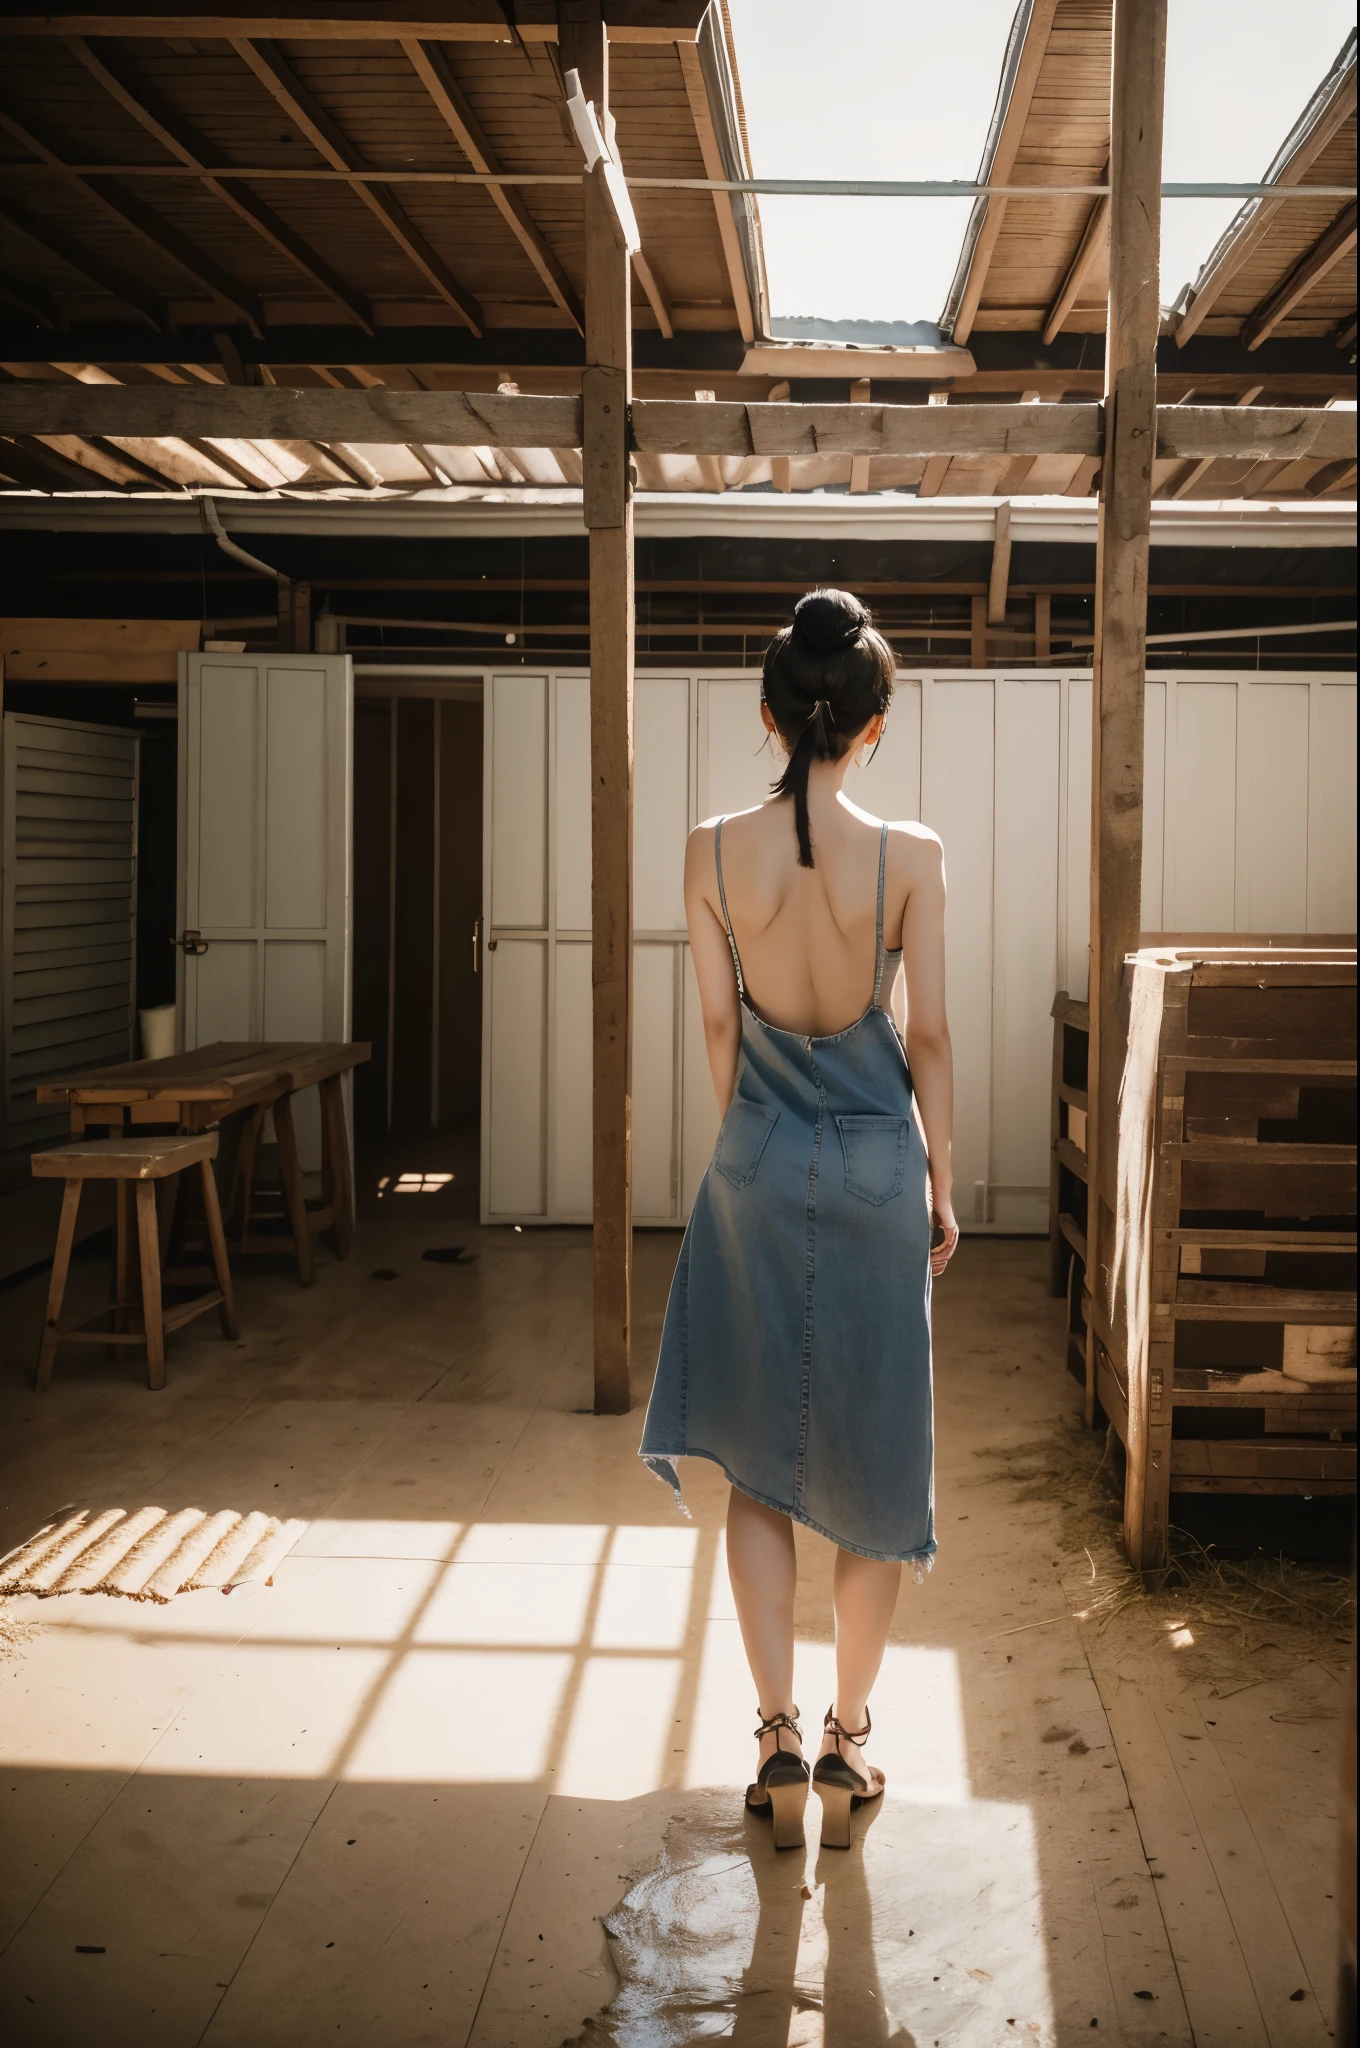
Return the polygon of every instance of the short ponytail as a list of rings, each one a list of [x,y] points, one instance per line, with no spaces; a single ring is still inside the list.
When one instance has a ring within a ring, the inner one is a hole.
[[[771,794],[792,796],[799,863],[810,870],[814,865],[808,808],[808,784],[813,761],[842,760],[855,736],[877,715],[885,713],[892,694],[895,666],[890,648],[874,627],[868,610],[849,592],[817,588],[798,601],[791,626],[782,629],[766,652],[762,669],[762,699],[788,752],[788,761]]]

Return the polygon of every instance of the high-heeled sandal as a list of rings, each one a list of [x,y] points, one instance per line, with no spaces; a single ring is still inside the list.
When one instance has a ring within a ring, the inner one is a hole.
[[[837,1752],[818,1758],[811,1776],[823,1804],[821,1842],[824,1847],[847,1849],[851,1846],[851,1814],[853,1809],[882,1795],[886,1781],[882,1773],[872,1766],[866,1766],[867,1775],[857,1772],[845,1759],[839,1746],[844,1739],[860,1746],[867,1740],[872,1730],[871,1718],[866,1706],[865,1727],[859,1731],[847,1731],[836,1717],[832,1706],[828,1708],[824,1721],[824,1731],[834,1734]]]
[[[757,1740],[774,1731],[776,1738],[776,1748],[760,1767],[756,1781],[747,1787],[745,1805],[752,1812],[771,1812],[773,1824],[774,1846],[778,1849],[803,1847],[805,1842],[803,1822],[809,1783],[808,1766],[802,1758],[781,1750],[778,1732],[786,1728],[802,1741],[796,1705],[792,1715],[780,1713],[761,1721],[755,1733]]]

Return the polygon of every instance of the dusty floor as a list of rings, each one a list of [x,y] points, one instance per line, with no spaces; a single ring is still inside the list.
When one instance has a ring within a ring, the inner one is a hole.
[[[638,2048],[725,2038],[749,2048],[995,2048],[1000,2041],[1319,2045],[1331,2038],[1336,1757],[1346,1648],[1338,1636],[1208,1628],[1169,1601],[1096,1607],[1119,1576],[1082,1499],[1093,1456],[1062,1451],[1079,1395],[1061,1366],[1061,1308],[1044,1297],[1041,1245],[968,1241],[936,1299],[940,1562],[925,1585],[905,1587],[874,1711],[891,1792],[847,1856],[809,1850],[781,1858],[738,1805],[751,1760],[752,1700],[722,1560],[723,1482],[693,1463],[686,1522],[634,1457],[639,1421],[589,1415],[589,1242],[583,1233],[478,1232],[422,1199],[362,1225],[349,1265],[324,1264],[314,1292],[257,1269],[241,1282],[243,1342],[230,1348],[206,1318],[172,1342],[167,1391],[150,1396],[134,1363],[67,1351],[44,1398],[25,1390],[42,1311],[41,1280],[0,1295],[6,1467],[0,1552],[63,1503],[262,1508],[312,1521],[272,1588],[184,1595],[164,1608],[78,1595],[4,1602],[12,1640],[0,1663],[0,1785],[7,1847],[0,1861],[0,2028],[16,2044],[537,2048],[575,2039]],[[832,1692],[827,1546],[809,1537],[799,1623],[798,1697],[814,1722]],[[645,1234],[638,1251],[638,1356],[651,1356],[678,1238]],[[421,1262],[420,1249],[459,1238],[478,1254],[462,1268]],[[94,1307],[106,1275],[90,1264],[76,1275]]]

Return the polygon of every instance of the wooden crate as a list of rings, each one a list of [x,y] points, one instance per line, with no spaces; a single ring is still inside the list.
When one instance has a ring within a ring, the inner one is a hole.
[[[1121,1091],[1116,1220],[1108,1216],[1109,1271],[1088,1294],[1096,1395],[1127,1447],[1125,1534],[1131,1561],[1144,1570],[1164,1564],[1172,1493],[1343,1494],[1356,1491],[1356,1344],[1355,953],[1334,948],[1262,952],[1145,949],[1129,958],[1130,1044]]]
[[[1050,1292],[1067,1300],[1066,1353],[1069,1370],[1084,1384],[1086,1376],[1086,1335],[1082,1303],[1086,1261],[1087,1161],[1086,1151],[1087,1077],[1090,1020],[1088,1003],[1060,993],[1052,1006],[1054,1027],[1051,1112],[1051,1147],[1049,1217],[1049,1268]]]

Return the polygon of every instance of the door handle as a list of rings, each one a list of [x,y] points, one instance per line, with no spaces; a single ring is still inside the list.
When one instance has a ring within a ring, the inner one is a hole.
[[[186,956],[197,956],[205,954],[209,949],[208,943],[202,939],[201,932],[197,930],[186,930],[180,938],[170,942],[181,947]]]
[[[479,971],[479,952],[481,928],[481,919],[476,919],[473,924],[471,941],[472,949],[472,972],[476,975]]]

